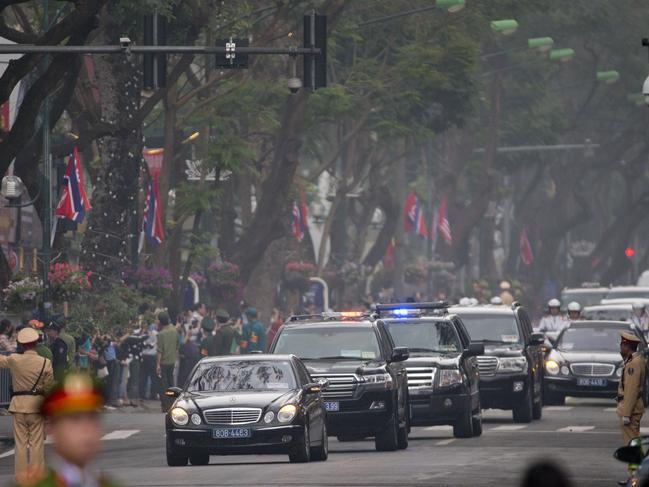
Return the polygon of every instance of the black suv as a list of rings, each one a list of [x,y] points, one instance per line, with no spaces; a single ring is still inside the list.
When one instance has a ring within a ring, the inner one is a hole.
[[[527,423],[542,417],[543,397],[543,379],[544,361],[543,346],[545,339],[543,334],[533,332],[531,322],[527,312],[517,303],[511,306],[458,306],[450,308],[450,312],[459,315],[473,342],[484,343],[486,351],[484,355],[477,357],[480,375],[480,392],[482,407],[512,410],[514,423]]]
[[[325,379],[330,382],[323,394],[328,415],[327,422],[329,435],[336,436],[343,442],[374,436],[377,451],[390,451],[407,448],[410,425],[407,375],[405,363],[409,356],[408,348],[397,348],[383,323],[373,321],[359,313],[327,313],[322,315],[292,316],[279,331],[271,347],[271,353],[295,355],[302,359],[314,380]]]
[[[454,436],[464,438],[482,435],[482,423],[477,356],[484,354],[484,344],[472,344],[468,333],[459,317],[448,313],[446,303],[408,303],[404,304],[375,305],[376,317],[385,324],[397,346],[409,347],[410,357],[406,363],[408,378],[411,409],[411,420],[413,425],[453,425]]]

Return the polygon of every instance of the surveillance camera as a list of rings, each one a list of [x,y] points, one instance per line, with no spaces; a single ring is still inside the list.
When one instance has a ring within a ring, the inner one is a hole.
[[[121,37],[120,40],[120,44],[123,49],[125,49],[130,48],[130,47],[132,43],[131,39],[128,37]]]
[[[645,98],[645,102],[649,105],[649,78],[648,76],[644,83],[642,92]]]
[[[302,82],[300,78],[295,77],[288,79],[287,85],[291,93],[294,94],[298,93],[299,91],[302,87]]]

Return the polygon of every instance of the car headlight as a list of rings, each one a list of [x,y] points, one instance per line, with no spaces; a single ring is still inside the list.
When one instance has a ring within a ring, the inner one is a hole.
[[[623,368],[621,365],[616,371],[616,375],[618,378],[622,377],[623,372]]]
[[[545,368],[547,372],[551,375],[558,375],[560,371],[560,365],[554,360],[547,360],[545,364]]]
[[[563,365],[562,367],[561,365],[561,374],[566,376],[570,375],[570,369],[567,365]]]
[[[277,415],[277,419],[282,423],[287,423],[293,420],[297,414],[297,407],[292,404],[288,404],[281,407]]]
[[[264,417],[264,422],[268,424],[269,423],[270,423],[274,420],[275,416],[274,412],[270,411],[266,413]]]
[[[199,426],[201,424],[202,420],[200,415],[196,413],[193,413],[190,418],[193,425]]]
[[[448,387],[454,385],[463,383],[463,378],[461,372],[455,369],[439,369],[439,387]]]
[[[373,384],[378,385],[383,385],[387,389],[391,389],[393,385],[393,381],[392,376],[388,373],[381,373],[377,374],[372,374],[363,376],[364,382],[371,385]]]
[[[179,407],[175,407],[170,411],[170,415],[173,422],[178,425],[183,426],[187,425],[189,421],[189,417],[188,413],[184,409]]]
[[[500,358],[499,361],[498,372],[504,372],[502,373],[511,372],[526,372],[528,367],[527,360],[523,357],[517,357],[515,358]]]

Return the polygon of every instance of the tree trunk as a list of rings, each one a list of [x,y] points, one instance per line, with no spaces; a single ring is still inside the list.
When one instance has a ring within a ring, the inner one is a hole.
[[[93,272],[100,287],[106,286],[112,281],[119,281],[123,270],[129,263],[129,255],[137,235],[133,235],[133,219],[137,216],[138,186],[141,163],[142,137],[141,128],[133,130],[122,130],[116,135],[103,138],[99,143],[101,162],[97,177],[94,183],[93,204],[88,227],[83,239],[81,261],[85,268]],[[102,96],[101,103],[102,118],[113,122],[120,127],[128,126],[140,106],[140,76],[135,64],[137,57],[130,60],[125,56],[105,55],[96,57],[97,79]],[[118,44],[120,28],[114,15],[117,7],[112,3],[103,11],[101,42],[108,45]]]

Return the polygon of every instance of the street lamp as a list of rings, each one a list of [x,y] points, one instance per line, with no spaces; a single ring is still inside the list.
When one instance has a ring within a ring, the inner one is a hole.
[[[563,49],[559,49],[551,50],[549,57],[552,60],[558,60],[562,62],[566,62],[571,61],[574,57],[575,53],[574,49],[570,48],[565,48]]]
[[[445,9],[449,12],[453,13],[462,10],[465,6],[465,0],[436,0],[436,5],[438,8]]]
[[[496,20],[491,22],[491,27],[493,31],[500,33],[503,35],[510,35],[516,32],[518,28],[518,22],[513,19],[505,19],[501,20]]]
[[[1,184],[0,192],[3,197],[11,201],[15,201],[20,199],[22,195],[24,189],[24,185],[22,181],[18,176],[12,175],[7,175],[3,177]]]
[[[612,84],[618,81],[620,77],[619,72],[614,70],[610,70],[608,71],[603,71],[597,72],[596,77],[597,77],[597,81],[606,83],[607,84]]]

